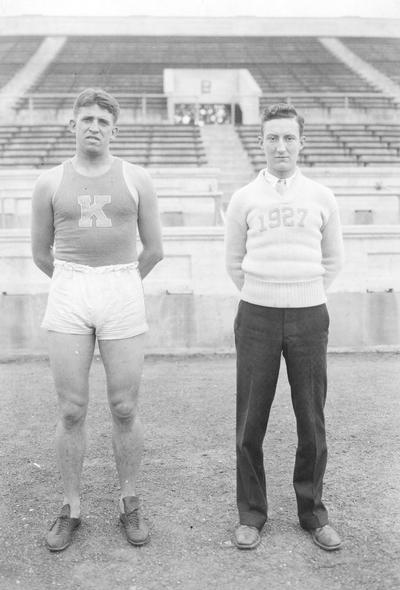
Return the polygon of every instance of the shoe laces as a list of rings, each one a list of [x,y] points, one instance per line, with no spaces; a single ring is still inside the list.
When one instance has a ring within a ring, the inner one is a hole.
[[[134,509],[134,510],[130,512],[126,515],[129,525],[135,528],[140,528],[140,520],[139,511],[138,509]]]
[[[69,525],[69,521],[70,519],[66,516],[61,516],[56,519],[55,526],[55,534],[59,534],[68,529]]]

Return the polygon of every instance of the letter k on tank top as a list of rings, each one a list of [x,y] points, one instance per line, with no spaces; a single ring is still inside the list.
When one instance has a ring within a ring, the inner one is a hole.
[[[62,260],[90,266],[99,266],[130,263],[136,261],[136,235],[138,204],[138,194],[131,194],[124,177],[123,161],[115,157],[108,172],[97,177],[87,177],[80,174],[75,170],[70,160],[64,162],[62,180],[53,197],[55,240],[55,258]]]

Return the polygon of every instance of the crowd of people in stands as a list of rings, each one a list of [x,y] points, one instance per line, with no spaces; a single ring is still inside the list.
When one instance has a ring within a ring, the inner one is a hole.
[[[231,114],[231,110],[230,105],[220,104],[183,104],[185,103],[175,105],[175,112],[174,119],[176,124],[191,125],[197,125],[201,126],[209,124],[222,124],[230,122]]]

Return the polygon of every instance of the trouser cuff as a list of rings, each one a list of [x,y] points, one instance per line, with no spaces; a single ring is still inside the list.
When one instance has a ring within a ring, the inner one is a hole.
[[[326,514],[327,515],[322,515],[318,516],[314,515],[307,518],[299,518],[301,527],[306,530],[311,530],[325,526],[328,522],[328,515]]]

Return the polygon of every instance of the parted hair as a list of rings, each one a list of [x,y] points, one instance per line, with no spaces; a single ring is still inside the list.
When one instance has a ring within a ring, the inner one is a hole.
[[[261,134],[263,137],[264,129],[264,123],[270,120],[277,119],[288,118],[292,118],[296,120],[298,124],[299,128],[300,136],[304,135],[303,134],[304,128],[304,119],[296,110],[294,106],[288,103],[276,103],[265,108],[262,113],[261,120]]]
[[[120,107],[118,102],[112,95],[100,88],[86,88],[79,94],[75,100],[73,108],[73,113],[75,118],[80,108],[97,104],[100,107],[106,110],[112,114],[115,124],[118,119],[120,112]]]

